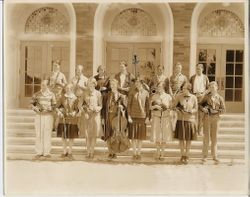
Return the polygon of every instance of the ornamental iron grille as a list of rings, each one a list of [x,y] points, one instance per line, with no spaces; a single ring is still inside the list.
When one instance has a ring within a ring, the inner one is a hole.
[[[130,8],[124,10],[117,15],[114,19],[111,26],[111,35],[116,36],[156,36],[157,34],[156,24],[155,24],[153,19],[148,13],[141,9],[135,8]]]
[[[34,11],[28,18],[25,25],[25,32],[27,33],[46,34],[67,34],[69,31],[69,23],[65,16],[59,11],[57,9],[49,7],[43,7]]]
[[[244,35],[244,26],[242,22],[238,16],[234,13],[228,10],[225,10],[221,9],[219,10],[215,10],[210,13],[206,16],[200,20],[198,27],[199,27],[199,37],[243,37]]]

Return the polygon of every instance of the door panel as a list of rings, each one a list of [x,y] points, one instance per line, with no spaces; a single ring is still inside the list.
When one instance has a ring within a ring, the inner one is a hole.
[[[139,58],[139,62],[137,66],[137,70],[142,78],[146,77],[150,77],[151,75],[152,70],[150,69],[149,69],[148,65],[149,63],[155,66],[161,65],[160,64],[160,43],[137,43],[139,44],[134,44],[134,55],[135,53],[138,57]]]
[[[225,100],[227,109],[229,109],[234,112],[244,112],[244,71],[243,73],[244,65],[244,53],[243,46],[233,45],[226,45],[222,46],[222,55],[223,59],[222,60],[221,79],[221,83],[222,85],[221,90],[223,95],[225,95]]]
[[[131,44],[119,43],[107,43],[107,54],[106,65],[106,69],[107,75],[113,75],[119,72],[120,71],[120,67],[119,66],[121,61],[126,61],[128,65],[128,71],[131,72],[132,70],[131,63],[132,65],[132,59],[131,61],[132,53],[132,49],[133,49]]]
[[[31,96],[40,89],[41,80],[43,79],[44,75],[43,75],[46,69],[43,65],[46,65],[46,50],[45,46],[46,46],[44,42],[23,42],[21,45],[21,57],[20,78],[20,106],[23,107],[27,107],[29,106]]]
[[[198,58],[198,63],[202,63],[204,68],[204,69],[203,73],[207,75],[209,79],[209,81],[217,81],[217,82],[220,87],[220,81],[218,77],[218,73],[220,72],[220,61],[221,48],[220,46],[210,45],[199,45],[198,51],[198,55],[197,60]]]
[[[236,112],[234,113],[244,112],[244,74],[243,70],[244,66],[244,58],[243,60],[244,55],[243,46],[237,45],[198,45],[197,57],[198,63],[202,63],[204,66],[204,74],[208,74],[207,75],[210,81],[216,80],[218,84],[219,90],[218,89],[219,94],[223,96],[226,104],[227,112]]]
[[[65,74],[67,78],[69,71],[69,42],[41,42],[31,41],[29,42],[21,42],[21,51],[20,80],[20,107],[28,107],[32,96],[34,93],[40,90],[40,85],[42,80],[48,78],[51,72],[52,68],[52,60],[60,59],[62,64],[61,67],[62,72]]]
[[[55,60],[59,59],[61,62],[61,72],[63,72],[68,79],[69,75],[69,70],[70,66],[69,55],[70,54],[69,47],[69,43],[67,42],[49,42],[48,45],[48,61],[47,65],[50,66],[46,69],[51,72],[52,70],[52,61]]]
[[[124,60],[128,63],[128,71],[134,74],[135,74],[135,69],[137,73],[139,72],[142,77],[148,75],[149,70],[148,65],[147,67],[149,61],[150,62],[154,65],[159,65],[160,63],[160,43],[107,43],[106,66],[106,71],[108,75],[117,74],[120,70],[119,66],[120,62]],[[136,67],[132,64],[133,56],[136,55],[139,61],[139,62],[136,66]]]

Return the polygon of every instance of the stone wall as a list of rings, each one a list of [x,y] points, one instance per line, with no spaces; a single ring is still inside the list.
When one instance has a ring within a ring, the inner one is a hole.
[[[189,72],[190,52],[190,37],[191,19],[193,10],[196,4],[194,3],[171,3],[169,4],[172,10],[174,21],[174,46],[173,59],[173,63],[180,62],[183,66],[183,73],[188,76],[189,76]]]
[[[98,5],[99,4],[85,3],[74,3],[73,5],[75,10],[76,16],[76,33],[77,31],[76,40],[76,65],[81,64],[85,66],[85,72],[87,76],[91,76],[93,72],[92,70],[93,58],[93,42],[94,22],[94,18],[96,9]]]

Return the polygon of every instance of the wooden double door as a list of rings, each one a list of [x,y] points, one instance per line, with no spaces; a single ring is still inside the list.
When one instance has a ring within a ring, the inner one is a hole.
[[[226,105],[226,111],[230,113],[230,112],[235,113],[244,113],[244,45],[225,45],[215,44],[217,45],[209,44],[205,45],[198,45],[197,57],[198,63],[202,63],[204,66],[204,72],[208,77],[210,81],[217,81],[219,88],[219,93],[224,97]]]
[[[136,73],[140,73],[140,76],[144,76],[149,74],[151,71],[151,67],[159,65],[161,62],[161,43],[112,43],[108,42],[107,44],[106,42],[106,71],[108,75],[113,75],[119,72],[120,70],[120,66],[119,66],[121,61],[126,61],[128,65],[128,71],[134,74]],[[135,67],[133,63],[135,54],[139,63]]]
[[[61,70],[67,78],[69,75],[69,59],[70,55],[69,46],[69,42],[59,41],[52,42],[44,41],[22,41],[21,44],[21,51],[20,56],[21,54],[20,63],[21,63],[19,72],[20,76],[20,91],[19,95],[20,103],[20,107],[27,108],[30,102],[32,96],[35,92],[40,91],[41,81],[48,78],[52,70],[52,61],[57,60],[57,59],[61,61]]]

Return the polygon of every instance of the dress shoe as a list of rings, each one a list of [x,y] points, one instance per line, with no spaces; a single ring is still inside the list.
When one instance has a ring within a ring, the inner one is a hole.
[[[43,156],[38,154],[34,156],[34,159],[39,159]]]
[[[219,161],[218,158],[214,157],[213,159],[216,165],[217,164],[221,161]]]
[[[137,160],[141,160],[141,155],[137,155],[136,158]]]
[[[47,158],[51,158],[51,155],[47,154],[49,155],[44,155],[43,157]]]
[[[63,153],[65,154],[61,154],[61,158],[63,158],[67,157],[68,153]]]
[[[202,160],[203,163],[206,163],[207,161],[207,157],[203,157]]]
[[[181,163],[184,163],[185,161],[185,156],[182,156],[180,160]]]
[[[187,164],[188,164],[189,160],[189,157],[187,156],[185,156],[184,163]]]
[[[74,158],[72,154],[68,154],[67,157],[71,160],[75,159]]]
[[[89,152],[85,157],[85,158],[90,159],[91,158],[91,154]]]

